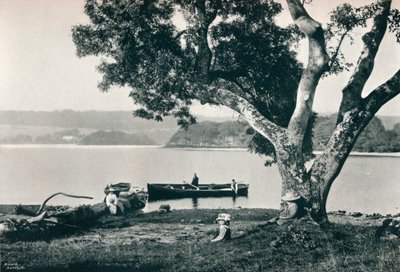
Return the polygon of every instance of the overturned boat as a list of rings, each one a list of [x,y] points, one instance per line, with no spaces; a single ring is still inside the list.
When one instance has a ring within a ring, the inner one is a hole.
[[[147,183],[149,201],[155,200],[168,199],[190,198],[201,197],[225,197],[248,196],[248,191],[249,185],[244,183],[238,183],[233,187],[231,183],[221,184],[203,184],[196,186],[190,184],[184,183],[179,184],[153,183]]]

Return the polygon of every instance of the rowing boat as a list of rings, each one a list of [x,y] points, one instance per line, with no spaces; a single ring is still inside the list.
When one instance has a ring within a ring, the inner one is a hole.
[[[247,196],[248,192],[249,185],[242,183],[237,183],[237,188],[233,190],[231,183],[221,184],[203,184],[196,186],[190,184],[184,183],[180,184],[162,183],[148,183],[147,186],[148,190],[149,200],[170,199],[186,198],[205,197],[224,197]]]
[[[121,192],[128,192],[131,188],[131,183],[121,182],[120,183],[112,184],[106,186],[104,190],[104,193],[107,195],[110,191],[111,190],[116,193],[119,194]]]

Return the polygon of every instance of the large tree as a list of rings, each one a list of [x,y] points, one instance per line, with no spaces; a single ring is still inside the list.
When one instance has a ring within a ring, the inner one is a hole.
[[[359,8],[344,4],[332,11],[329,24],[325,28],[308,14],[304,2],[310,1],[286,0],[294,24],[284,27],[277,25],[275,18],[282,10],[281,4],[267,0],[130,0],[111,1],[103,0],[86,0],[85,11],[91,20],[91,24],[74,26],[73,37],[79,56],[95,55],[104,57],[98,69],[103,75],[103,80],[98,87],[105,92],[113,85],[126,86],[132,89],[130,96],[139,107],[134,116],[161,121],[166,116],[175,116],[183,128],[196,121],[189,109],[194,100],[206,104],[226,106],[241,114],[255,133],[253,139],[252,148],[258,152],[268,155],[277,163],[282,179],[282,195],[289,191],[299,193],[305,198],[312,218],[319,222],[327,221],[326,204],[331,185],[340,172],[359,135],[381,106],[400,92],[400,71],[393,75],[388,75],[388,80],[365,97],[361,95],[364,85],[372,73],[375,57],[386,30],[398,31],[399,12],[390,8],[391,0],[380,0],[375,3]],[[356,27],[366,27],[371,20],[372,26],[362,38],[364,46],[348,83],[344,89],[335,129],[324,151],[313,162],[311,168],[307,169],[304,163],[310,158],[313,115],[312,110],[315,92],[321,77],[350,69],[341,49],[344,40],[348,38]],[[296,50],[301,39],[308,40],[308,62],[303,66],[298,60]]]

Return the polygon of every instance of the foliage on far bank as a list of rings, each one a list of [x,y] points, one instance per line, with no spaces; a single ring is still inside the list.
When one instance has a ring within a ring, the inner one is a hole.
[[[79,144],[84,145],[153,145],[156,143],[145,135],[141,134],[130,134],[122,132],[116,131],[106,132],[108,131],[99,131],[83,137],[79,143]]]
[[[169,147],[226,147],[247,148],[250,142],[251,136],[246,133],[248,125],[242,122],[226,122],[222,123],[210,122],[202,122],[193,125],[187,130],[180,130],[172,136],[167,145]],[[361,152],[400,152],[400,123],[396,124],[392,129],[385,129],[385,128],[380,118],[375,116],[369,124],[361,134],[356,143],[353,150]],[[335,127],[336,121],[336,115],[328,116],[317,116],[313,132],[313,146],[314,150],[323,150]]]
[[[186,130],[180,130],[173,135],[167,144],[168,147],[242,147],[246,147],[249,137],[246,133],[246,124],[232,121],[219,123],[215,122],[206,121],[204,122],[198,123],[191,126]]]
[[[360,135],[355,144],[353,150],[361,152],[400,152],[400,128],[399,130],[400,123],[396,124],[393,129],[385,129],[381,119],[375,116]],[[335,127],[335,116],[319,117],[314,129],[314,148],[317,150],[322,150],[327,142]]]

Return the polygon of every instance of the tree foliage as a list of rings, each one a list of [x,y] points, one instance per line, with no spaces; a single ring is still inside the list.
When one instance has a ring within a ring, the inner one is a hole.
[[[357,8],[352,6],[350,3],[345,3],[336,7],[330,14],[330,21],[327,25],[325,32],[326,39],[328,42],[328,52],[330,56],[329,69],[327,74],[337,74],[344,71],[349,71],[354,64],[347,61],[342,51],[342,47],[343,41],[347,38],[352,44],[354,40],[354,33],[357,28],[366,28],[368,21],[373,18],[381,7],[378,3],[374,2]],[[389,27],[389,31],[395,33],[398,42],[400,42],[400,12],[396,9],[392,9],[388,17]],[[365,38],[363,42],[368,42]]]
[[[221,104],[213,95],[212,84],[219,79],[225,79],[241,87],[236,91],[238,95],[247,99],[266,117],[281,126],[287,126],[295,106],[296,89],[301,73],[301,67],[292,46],[298,42],[300,36],[295,27],[282,28],[276,25],[273,18],[282,10],[281,5],[273,2],[260,0],[254,1],[204,1],[204,6],[200,7],[202,1],[183,0],[169,1],[104,1],[88,0],[84,9],[92,22],[87,25],[81,25],[73,27],[73,39],[80,57],[91,55],[104,57],[98,69],[104,76],[99,88],[106,92],[112,85],[132,87],[130,95],[136,104],[142,107],[134,112],[134,116],[160,121],[166,116],[177,117],[179,126],[186,127],[196,121],[188,109],[194,100],[211,104]],[[206,41],[212,53],[212,59],[205,75],[199,48]],[[201,16],[205,16],[208,32],[202,35]],[[184,26],[178,24],[177,15],[184,17]],[[261,149],[269,143],[260,144],[259,150],[265,153],[270,149]],[[197,10],[204,9],[202,14]]]
[[[105,57],[98,69],[103,75],[103,79],[99,86],[101,90],[106,91],[113,85],[126,86],[134,88],[130,95],[137,104],[143,107],[134,113],[142,118],[161,120],[165,116],[172,115],[180,119],[180,124],[184,126],[195,121],[188,108],[194,99],[204,103],[214,103],[211,92],[204,93],[215,78],[227,78],[242,86],[246,96],[250,96],[257,108],[280,125],[286,125],[294,108],[294,95],[302,68],[296,60],[295,54],[289,47],[298,40],[294,28],[279,28],[272,19],[281,11],[281,6],[271,1],[210,1],[204,7],[204,13],[210,25],[206,39],[213,54],[212,67],[209,67],[209,80],[203,82],[198,48],[205,38],[200,36],[199,15],[195,7],[199,1],[120,1],[116,2],[88,0],[85,7],[85,11],[91,20],[91,25],[81,25],[73,28],[73,37],[79,56],[96,55]],[[177,13],[185,17],[186,29],[180,30],[175,18]],[[214,20],[218,15],[219,21]]]

